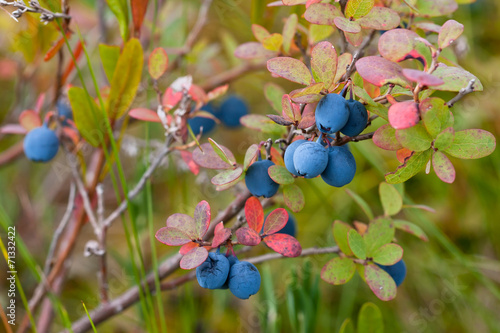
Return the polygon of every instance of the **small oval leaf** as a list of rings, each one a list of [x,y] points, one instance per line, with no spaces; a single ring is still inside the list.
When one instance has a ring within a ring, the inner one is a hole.
[[[254,246],[258,245],[261,241],[261,238],[259,234],[254,230],[246,227],[241,227],[243,228],[240,228],[235,232],[238,242],[243,245],[250,246]]]
[[[206,248],[202,247],[197,247],[195,248],[194,248],[185,255],[183,257],[180,262],[180,268],[187,270],[196,268],[197,267],[201,265],[206,260],[208,256],[208,252]]]
[[[289,235],[277,233],[277,234],[270,235],[264,238],[265,244],[275,251],[281,254],[286,257],[298,257],[302,252],[302,248],[299,242],[293,237]]]
[[[344,257],[337,257],[330,260],[322,269],[321,274],[321,278],[326,282],[335,285],[341,285],[347,283],[353,276],[356,270],[356,266],[350,258]]]

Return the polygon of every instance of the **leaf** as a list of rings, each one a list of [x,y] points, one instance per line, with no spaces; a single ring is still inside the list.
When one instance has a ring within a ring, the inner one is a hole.
[[[398,62],[406,59],[407,55],[408,55],[414,50],[416,41],[419,37],[419,35],[413,31],[405,29],[395,29],[385,32],[380,38],[378,44],[378,48],[381,55],[386,59],[391,61]]]
[[[6,124],[8,125],[1,126],[0,129],[0,133],[5,134],[27,134],[28,131],[22,126],[21,125],[13,124]]]
[[[112,46],[104,44],[99,44],[99,52],[103,68],[109,82],[111,82],[117,65],[118,60],[120,56],[120,46]]]
[[[490,155],[495,150],[496,144],[496,140],[494,136],[487,131],[479,129],[469,129],[455,132],[455,137],[452,145],[444,151],[454,157],[465,159],[478,159]]]
[[[127,41],[129,36],[128,21],[128,8],[126,0],[106,0],[111,10],[117,19],[118,20],[120,33],[123,41]]]
[[[157,80],[164,74],[167,69],[168,65],[168,56],[165,50],[160,47],[156,47],[150,55],[148,61],[148,67],[149,73],[153,79]]]
[[[346,283],[350,281],[354,274],[356,270],[356,266],[350,258],[342,257],[336,257],[327,262],[327,263],[322,269],[321,274],[321,278],[326,282],[335,285],[341,285]]]
[[[388,113],[388,117],[390,125],[396,130],[409,128],[416,125],[420,120],[418,105],[412,100],[407,101],[399,102],[390,106]]]
[[[313,81],[312,76],[308,69],[303,62],[293,58],[287,57],[277,57],[271,59],[267,61],[267,68],[271,73],[284,78],[290,81],[305,85],[310,85]]]
[[[264,224],[264,235],[270,235],[276,233],[283,229],[287,223],[289,216],[286,210],[282,208],[277,208],[270,213],[267,217]]]
[[[400,18],[397,12],[389,8],[376,6],[378,7],[373,7],[371,11],[367,15],[356,20],[361,27],[366,29],[385,30],[390,30],[395,28],[400,25]]]
[[[343,222],[339,220],[335,220],[333,224],[333,234],[335,241],[337,245],[344,254],[348,256],[352,256],[354,255],[352,251],[349,246],[348,239],[348,234],[352,227],[346,223]]]
[[[376,130],[374,134],[372,139],[374,144],[380,148],[387,150],[393,151],[398,150],[402,148],[402,146],[396,138],[396,129],[392,128],[390,124],[384,124]]]
[[[371,258],[375,252],[382,246],[389,243],[394,239],[395,229],[391,219],[387,217],[381,217],[376,219],[370,223],[367,232],[363,236],[366,246],[366,255]]]
[[[106,129],[104,128],[105,124],[105,119],[102,112],[91,97],[87,95],[84,89],[77,87],[71,87],[68,92],[68,95],[73,113],[74,121],[77,128],[80,133],[85,140],[94,147],[98,147],[105,136]]]
[[[407,221],[401,220],[395,220],[393,221],[395,228],[396,228],[403,231],[413,235],[419,238],[424,241],[429,241],[428,237],[427,236],[423,230],[417,225],[413,223]]]
[[[149,0],[131,0],[130,3],[132,14],[132,16],[134,27],[135,36],[139,36],[141,28],[143,23],[144,17],[146,13]]]
[[[200,145],[201,149],[195,149],[193,152],[193,159],[195,163],[202,167],[210,169],[227,169],[232,168],[232,165],[222,160],[216,152],[210,143],[205,143]],[[234,160],[234,156],[230,150],[224,147],[219,145],[223,150],[228,159]]]
[[[345,16],[348,18],[352,18],[357,19],[367,15],[370,12],[374,6],[374,0],[349,0],[346,5],[345,10]]]
[[[374,264],[371,264],[364,266],[364,277],[366,282],[372,291],[380,300],[385,301],[393,300],[396,296],[397,292],[396,284],[390,275],[380,268]]]
[[[282,96],[281,106],[282,108],[282,115],[285,119],[290,121],[293,122],[295,117],[294,114],[290,97],[288,94],[286,94]]]
[[[333,84],[337,68],[337,64],[338,60],[337,53],[334,46],[328,41],[324,41],[319,43],[315,45],[311,52],[311,68],[314,80],[317,82],[323,82],[326,89],[327,89]]]
[[[252,24],[251,28],[254,36],[260,43],[262,43],[266,37],[270,36],[270,34],[267,29],[257,24]]]
[[[359,59],[356,63],[357,70],[361,77],[370,83],[380,87],[386,84],[393,83],[405,87],[409,87],[410,85],[408,81],[402,73],[402,68],[398,65],[390,61],[380,57],[374,56],[370,56]]]
[[[335,30],[333,26],[325,25],[310,24],[309,27],[308,41],[310,45],[314,45],[319,42],[327,39],[333,34]]]
[[[250,197],[245,204],[245,214],[246,220],[250,228],[259,233],[260,233],[264,224],[264,213],[263,208],[259,200],[255,197]]]
[[[300,212],[304,208],[305,204],[305,199],[304,195],[302,191],[298,186],[293,184],[283,186],[283,195],[284,201],[287,207],[295,213]]]
[[[379,308],[374,304],[370,302],[366,302],[362,307],[358,315],[358,323],[357,321],[358,332],[369,333],[384,333],[384,327],[382,314]]]
[[[392,172],[385,175],[386,181],[391,184],[402,183],[409,179],[415,175],[423,169],[429,160],[431,155],[432,149],[421,152],[414,152],[409,158],[405,160],[405,163],[397,168],[395,172]]]
[[[377,106],[377,103],[373,101],[373,100],[367,92],[362,86],[357,86],[357,85],[353,87],[354,94],[359,97],[362,101],[366,102],[368,105],[373,106]],[[372,87],[376,87],[378,90],[379,88],[367,82],[367,85],[371,85]]]
[[[57,42],[48,50],[44,57],[44,61],[46,62],[52,59],[61,49],[64,45],[66,40],[70,39],[73,33],[71,30],[68,30],[65,35],[66,36],[61,36]]]
[[[262,43],[262,46],[267,49],[275,52],[279,51],[282,45],[283,41],[283,37],[282,35],[277,33],[274,33],[264,39]]]
[[[180,230],[176,228],[168,227],[163,227],[158,230],[155,235],[156,239],[161,242],[167,245],[172,246],[177,246],[186,244],[191,242],[191,238],[186,234]]]
[[[155,111],[144,108],[136,108],[129,111],[129,116],[135,119],[151,122],[156,122],[161,123],[161,120],[158,115]]]
[[[24,110],[19,116],[19,123],[25,130],[29,131],[35,128],[42,126],[42,122],[40,116],[36,111],[30,110]]]
[[[363,36],[362,32],[356,33],[354,33],[344,32],[346,39],[349,43],[355,47],[357,47],[361,45],[363,41]]]
[[[266,116],[257,114],[250,114],[244,116],[240,118],[240,123],[246,127],[260,132],[273,134],[280,135],[284,134],[286,131],[286,127],[281,126],[276,124]]]
[[[226,84],[215,88],[207,93],[207,97],[208,101],[210,101],[222,96],[226,93],[230,85]]]
[[[403,204],[403,200],[401,195],[398,191],[394,186],[384,182],[379,184],[379,190],[380,200],[381,200],[385,215],[388,216],[396,215],[401,209]]]
[[[455,136],[455,132],[452,126],[444,130],[439,134],[437,136],[434,142],[434,148],[438,149],[439,150],[445,150],[449,148],[452,144],[454,140]]]
[[[244,165],[243,169],[246,171],[250,165],[256,159],[259,152],[259,148],[257,144],[253,144],[247,149],[244,160]]]
[[[238,241],[240,244],[248,246],[254,246],[258,245],[261,241],[261,237],[259,236],[258,232],[252,229],[246,227],[242,227],[242,228],[237,229],[235,233]]]
[[[283,117],[275,115],[266,115],[266,116],[277,124],[280,125],[285,126],[289,126],[295,123],[293,122],[288,120]]]
[[[194,248],[199,247],[198,243],[194,242],[190,242],[186,244],[185,244],[179,249],[179,253],[182,255],[185,255]]]
[[[416,0],[414,6],[418,11],[417,16],[432,17],[445,16],[452,13],[459,8],[455,0],[442,0],[438,1],[432,0]]]
[[[298,20],[298,16],[294,13],[289,16],[284,25],[283,30],[283,50],[285,54],[289,54],[290,53],[290,49],[293,44],[293,42],[297,28]]]
[[[438,42],[439,48],[444,49],[450,45],[463,33],[464,29],[464,25],[454,20],[447,20],[443,25],[440,30],[438,37]]]
[[[192,153],[187,151],[182,151],[180,152],[182,160],[186,163],[189,169],[194,175],[198,175],[199,171],[199,166],[194,162],[192,157]]]
[[[409,128],[396,130],[396,137],[403,147],[407,148],[412,151],[425,151],[431,147],[432,139],[422,124],[419,123]]]
[[[314,125],[315,123],[315,111],[317,104],[318,103],[310,103],[306,105],[302,114],[302,119],[298,125],[298,129],[306,129]]]
[[[284,167],[285,165],[283,157],[281,155],[280,151],[273,147],[271,147],[270,155],[271,157],[271,161],[277,165],[282,166]]]
[[[354,192],[348,189],[346,189],[347,194],[356,202],[367,216],[369,220],[373,220],[374,219],[374,215],[370,207],[366,201],[357,194]]]
[[[438,33],[440,32],[441,26],[436,24],[432,22],[421,21],[414,23],[414,24],[416,28],[431,32]]]
[[[350,229],[348,233],[348,243],[349,247],[354,255],[359,259],[364,260],[366,259],[366,247],[365,242],[362,236],[354,229]]]
[[[281,166],[277,165],[273,165],[268,169],[268,173],[272,180],[279,184],[284,185],[294,184],[294,178],[286,168],[286,167]]]
[[[263,58],[267,59],[276,56],[277,52],[266,49],[261,43],[257,42],[248,42],[238,46],[235,50],[234,54],[237,58],[246,59],[250,59]]]
[[[293,102],[302,104],[306,104],[315,103],[322,99],[323,96],[319,94],[323,89],[325,83],[316,83],[302,89],[297,89],[290,92],[290,96]]]
[[[285,95],[285,90],[280,86],[274,83],[270,82],[269,82],[264,85],[264,93],[265,97],[271,106],[278,114],[282,114],[282,96]]]
[[[432,165],[435,172],[439,179],[446,183],[453,183],[456,177],[456,173],[453,165],[447,156],[443,152],[439,151],[434,151],[432,158]]]
[[[197,247],[188,252],[187,254],[183,256],[180,262],[180,268],[187,270],[189,269],[193,269],[199,266],[204,262],[205,262],[208,256],[208,252],[206,248],[204,247]]]
[[[319,3],[317,4],[313,4],[307,8],[304,17],[308,22],[315,24],[321,25],[325,25],[334,26],[334,17],[343,17],[343,15],[339,8],[331,4],[323,3]]]
[[[402,72],[405,77],[409,80],[413,82],[415,82],[423,86],[436,86],[444,84],[443,80],[425,72],[418,70],[404,68]]]
[[[302,248],[299,242],[293,237],[289,235],[277,233],[272,235],[266,236],[264,239],[265,244],[273,250],[281,254],[286,257],[298,257],[302,252]]]
[[[377,250],[376,250],[373,256],[373,261],[379,264],[388,266],[389,265],[393,265],[400,261],[403,255],[403,249],[397,244],[391,243],[384,245]]]
[[[444,100],[434,97],[433,97],[422,100],[419,106],[420,112],[424,125],[431,136],[435,137],[445,129],[450,117],[449,108],[445,104]]]
[[[187,235],[191,239],[198,239],[198,231],[194,219],[186,214],[176,213],[170,216],[169,216],[166,222],[166,226],[172,228],[178,229]]]
[[[461,68],[457,67],[450,67],[442,63],[440,63],[437,68],[432,75],[436,76],[444,81],[444,84],[437,86],[433,87],[433,89],[444,91],[452,91],[457,92],[461,89],[467,87],[470,80],[475,79],[475,82],[473,88],[474,91],[482,91],[483,87],[479,79],[469,72]]]
[[[227,228],[223,228],[219,230],[216,230],[214,233],[214,237],[212,241],[212,247],[215,248],[219,247],[219,246],[227,241],[231,236],[231,230]]]
[[[240,167],[235,168],[237,169],[228,169],[223,171],[215,176],[211,179],[212,184],[217,185],[222,185],[230,183],[234,181],[239,178],[242,174],[244,170]]]
[[[223,161],[229,165],[234,167],[236,164],[234,161],[234,156],[230,159],[228,154],[225,152],[230,150],[229,149],[216,143],[213,139],[209,138],[208,139],[208,140],[214,151],[220,158]],[[232,157],[232,152],[231,155]]]
[[[352,62],[352,56],[351,54],[346,52],[339,56],[338,59],[337,70],[335,76],[334,83],[335,83],[341,80],[342,76],[346,73],[347,66]],[[331,85],[330,90],[332,87]]]
[[[143,52],[142,47],[138,39],[133,38],[126,43],[122,52],[118,60],[111,84],[108,107],[108,114],[111,119],[116,119],[122,116],[130,106],[135,97],[141,78],[143,62]]]
[[[360,32],[361,32],[361,26],[355,21],[351,21],[344,17],[340,17],[340,16],[334,18],[334,22],[336,27],[344,32],[356,34]]]
[[[354,326],[350,318],[346,318],[342,324],[339,330],[339,333],[356,333]]]

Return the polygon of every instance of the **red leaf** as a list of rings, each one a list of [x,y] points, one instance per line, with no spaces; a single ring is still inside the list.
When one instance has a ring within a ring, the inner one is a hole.
[[[227,92],[229,86],[230,85],[226,84],[215,88],[207,93],[207,96],[208,100],[212,100],[219,97],[223,95]]]
[[[185,255],[183,257],[180,262],[180,268],[185,269],[191,269],[195,268],[199,266],[206,260],[208,256],[208,252],[206,248],[204,247],[197,247],[195,248],[194,248]]]
[[[5,134],[27,134],[28,131],[22,126],[21,125],[13,124],[8,124],[1,127],[0,128],[0,133]]]
[[[230,238],[232,233],[230,229],[226,228],[222,228],[222,229],[215,231],[213,240],[212,241],[212,247],[215,248],[219,246],[225,242]]]
[[[187,234],[180,230],[176,228],[168,227],[163,227],[157,231],[155,236],[157,240],[167,245],[172,246],[177,246],[186,244],[191,242],[191,238]]]
[[[190,237],[190,239],[197,239],[197,233],[194,220],[192,217],[185,214],[176,213],[170,216],[169,216],[166,222],[166,226],[171,228],[175,228],[180,230]]]
[[[134,27],[134,32],[136,37],[139,37],[141,28],[147,8],[149,0],[131,0],[130,2]]]
[[[210,169],[228,169],[233,167],[221,159],[214,149],[210,143],[205,143],[201,145],[201,149],[195,149],[192,154],[193,159],[195,163],[202,167]],[[235,160],[234,156],[231,151],[227,148],[219,145],[225,153],[229,160],[233,161]]]
[[[148,69],[149,73],[153,79],[157,80],[164,74],[167,69],[168,65],[168,56],[165,50],[160,47],[156,47],[150,55],[148,59]]]
[[[381,57],[375,56],[369,56],[360,59],[356,63],[357,70],[361,77],[367,81],[375,85],[380,87],[386,84],[391,83],[397,84],[406,87],[411,86],[402,73],[402,68],[397,64]]]
[[[163,96],[162,100],[162,104],[165,108],[167,112],[169,110],[171,109],[177,105],[181,100],[183,95],[181,91],[177,92],[176,92],[170,87],[168,88],[167,88]]]
[[[264,225],[264,234],[269,235],[273,234],[279,231],[284,228],[287,222],[289,217],[287,212],[285,209],[281,208],[277,208],[270,213],[266,219]]]
[[[198,243],[194,242],[190,242],[190,243],[185,244],[180,248],[179,252],[181,255],[185,255],[194,248],[199,247]]]
[[[418,105],[413,101],[402,101],[404,102],[399,102],[393,105],[389,108],[388,115],[389,122],[394,129],[403,129],[411,127],[417,124],[420,119]]]
[[[238,58],[244,59],[265,58],[270,58],[276,55],[277,52],[269,50],[264,48],[261,43],[257,42],[248,42],[238,46],[234,51],[234,55]]]
[[[70,59],[66,67],[61,79],[61,84],[64,85],[68,77],[71,73],[72,71],[75,67],[75,59],[77,62],[83,53],[83,46],[82,41],[78,41],[77,45],[76,46],[73,51],[74,59],[73,61],[73,57]]]
[[[219,231],[223,229],[224,229],[224,227],[223,222],[219,222],[214,229],[214,234],[215,234]]]
[[[408,79],[413,82],[416,82],[422,85],[427,86],[436,86],[444,84],[443,80],[437,77],[430,74],[428,74],[422,71],[411,69],[406,69],[406,68],[402,71],[404,76]]]
[[[395,129],[389,124],[384,124],[376,130],[374,134],[372,139],[374,144],[380,148],[392,151],[397,150],[402,148],[402,145],[398,142],[396,138]]]
[[[271,148],[271,161],[276,165],[281,166],[285,166],[283,158],[281,155],[281,154],[276,148],[272,147]]]
[[[243,228],[240,228],[235,232],[237,239],[240,244],[250,246],[254,246],[258,245],[261,241],[261,238],[258,233],[254,230],[246,227],[241,227]]]
[[[209,206],[208,202],[203,200],[204,201],[199,202],[195,209],[194,214],[194,218],[195,226],[198,238],[202,239],[208,230],[210,224],[211,216],[210,206]]]
[[[129,116],[136,119],[145,121],[161,123],[161,119],[155,111],[144,108],[136,108],[129,111]],[[168,118],[171,115],[167,115]]]
[[[264,223],[264,213],[263,208],[259,200],[255,197],[250,197],[245,204],[245,216],[249,227],[258,233],[261,231]]]
[[[32,110],[25,110],[20,114],[19,119],[19,124],[28,131],[41,126],[42,124],[39,114]]]
[[[456,173],[453,165],[449,159],[445,154],[440,151],[435,151],[432,157],[432,165],[435,172],[438,177],[444,182],[449,183],[453,183],[455,179]]]
[[[286,257],[298,257],[302,252],[302,248],[299,242],[295,238],[291,236],[286,234],[282,234],[278,233],[265,237],[264,241],[270,248]]]
[[[193,174],[196,175],[199,173],[199,167],[194,161],[192,157],[192,153],[187,151],[181,151],[181,157],[183,160],[188,166],[188,167]]]
[[[305,106],[304,111],[302,115],[302,119],[298,125],[298,129],[305,129],[310,127],[314,125],[315,123],[315,111],[317,104],[318,103],[310,103]]]
[[[65,37],[61,36],[59,40],[52,46],[46,54],[44,58],[45,63],[46,62],[53,58],[58,52],[61,49],[65,42]],[[69,29],[67,33],[66,31],[66,39],[68,39],[71,37],[72,33]]]

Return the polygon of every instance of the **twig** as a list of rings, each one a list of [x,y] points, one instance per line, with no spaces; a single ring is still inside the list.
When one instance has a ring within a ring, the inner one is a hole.
[[[449,108],[453,107],[454,104],[461,99],[466,95],[470,93],[474,92],[474,85],[476,80],[475,79],[471,79],[468,84],[467,87],[460,89],[459,93],[456,96],[446,103],[446,104]]]
[[[334,145],[338,146],[343,145],[349,142],[357,142],[365,140],[368,140],[372,138],[374,134],[374,132],[369,132],[371,133],[368,133],[352,137],[346,136],[341,137],[340,139],[336,141]]]
[[[101,302],[105,303],[108,302],[108,293],[107,270],[107,258],[106,243],[107,227],[103,226],[104,216],[104,193],[102,184],[98,184],[96,187],[97,203],[98,203],[97,212],[98,223],[101,229],[97,236],[99,245],[99,249],[103,251],[100,256],[100,270],[98,273],[98,277],[100,294]]]
[[[29,5],[24,4],[22,1],[14,1],[10,2],[8,1],[0,0],[0,6],[9,6],[19,8],[10,14],[16,20],[22,16],[25,12],[29,12],[41,14],[40,18],[41,22],[46,24],[54,19],[59,18],[69,19],[72,17],[63,13],[55,13],[51,11],[41,7],[38,1],[34,0],[29,1]]]
[[[237,78],[239,78],[244,74],[251,71],[265,69],[267,64],[264,61],[263,63],[253,64],[249,63],[245,63],[237,67],[235,67],[225,72],[223,72],[210,78],[209,80],[200,85],[205,91],[211,90],[225,83],[232,81]]]

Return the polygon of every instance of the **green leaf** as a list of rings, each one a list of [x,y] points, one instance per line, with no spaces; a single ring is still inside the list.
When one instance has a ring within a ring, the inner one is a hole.
[[[94,147],[98,147],[101,142],[104,138],[106,133],[105,122],[102,112],[92,98],[88,96],[85,90],[79,87],[71,87],[68,92],[68,95],[73,113],[74,121],[77,128],[80,133],[85,140]]]
[[[339,333],[355,333],[355,329],[353,324],[350,318],[346,318],[348,319],[345,319],[340,328]]]
[[[366,258],[366,247],[365,242],[362,236],[354,229],[350,229],[348,233],[348,243],[350,248],[353,253],[358,259],[365,260]]]
[[[391,124],[384,124],[376,130],[373,136],[372,140],[374,144],[380,148],[387,150],[394,151],[401,149],[403,147],[396,138],[396,130],[389,125]]]
[[[388,121],[388,107],[385,106],[381,104],[377,103],[377,105],[376,106],[370,105],[366,105],[366,107],[369,112],[377,115],[383,119],[387,121]]]
[[[479,129],[469,129],[455,132],[455,137],[453,143],[445,152],[452,156],[463,159],[478,159],[490,155],[495,150],[496,144],[496,140],[494,136],[487,131]]]
[[[311,67],[313,76],[315,81],[324,83],[324,88],[328,89],[334,82],[332,81],[334,80],[337,68],[337,53],[334,46],[329,42],[326,41],[318,43],[312,50],[311,53]]]
[[[449,127],[445,129],[439,134],[438,134],[434,142],[434,147],[439,150],[445,150],[451,146],[454,140],[455,136],[455,132],[453,128],[454,127]]]
[[[294,212],[300,212],[304,207],[305,203],[305,199],[304,195],[302,191],[299,186],[293,184],[283,186],[283,195],[284,201],[287,207]]]
[[[214,141],[213,139],[209,138],[208,140],[210,144],[215,152],[221,159],[223,161],[229,165],[231,166],[235,166],[236,163],[235,162],[230,160],[228,156],[221,146]]]
[[[361,32],[361,26],[355,21],[350,21],[349,19],[342,17],[335,17],[334,22],[336,27],[341,30],[348,33],[356,34]]]
[[[397,214],[401,209],[403,204],[403,200],[401,195],[397,189],[393,185],[383,182],[379,186],[379,191],[380,197],[384,211],[385,216],[391,216]]]
[[[307,101],[302,100],[305,98],[309,98],[313,99],[312,103],[316,101],[319,101],[323,96],[319,93],[324,89],[322,88],[326,87],[324,83],[322,82],[318,82],[320,83],[315,83],[307,87],[301,89],[297,89],[291,92],[290,93],[290,97],[294,102],[299,103],[310,103]]]
[[[330,260],[322,269],[321,274],[321,278],[326,282],[335,285],[341,285],[349,282],[353,276],[356,270],[356,266],[350,258],[344,257],[337,257]]]
[[[368,29],[383,30],[390,30],[395,28],[400,25],[400,18],[399,14],[395,11],[389,8],[383,7],[373,7],[371,11],[365,16],[357,20],[358,24],[360,24],[362,28]]]
[[[469,72],[461,68],[457,67],[450,67],[440,62],[437,68],[432,75],[436,76],[442,79],[445,83],[441,85],[432,87],[433,89],[443,91],[448,91],[459,92],[463,88],[467,87],[470,80],[474,79],[475,81],[473,88],[474,91],[482,91],[483,87],[481,83],[478,78]]]
[[[167,69],[168,63],[168,56],[165,50],[160,47],[156,47],[150,55],[148,61],[148,69],[150,74],[153,79],[157,80],[164,74]]]
[[[112,46],[104,44],[99,44],[99,52],[103,68],[109,82],[111,82],[113,77],[120,53],[120,46]]]
[[[264,85],[264,93],[265,97],[271,106],[278,114],[282,114],[282,96],[286,94],[285,90],[280,86],[274,83],[269,82]]]
[[[394,299],[397,293],[397,288],[395,283],[391,276],[383,270],[374,264],[370,264],[365,266],[364,267],[364,276],[366,282],[370,288],[378,298],[384,301],[388,301]]]
[[[286,185],[293,184],[294,182],[294,178],[286,168],[286,167],[281,166],[277,165],[273,165],[268,169],[268,173],[271,178],[272,179],[277,183],[282,185]]]
[[[309,27],[309,42],[312,46],[313,45],[320,41],[327,39],[328,37],[332,35],[335,30],[332,26],[327,25],[323,25],[311,24]]]
[[[421,239],[422,240],[427,242],[429,240],[427,236],[423,230],[417,225],[407,221],[401,220],[394,220],[394,226],[398,229],[413,235]]]
[[[304,63],[294,58],[288,57],[277,57],[271,59],[267,61],[267,67],[270,72],[276,75],[286,79],[290,81],[298,83],[304,85],[308,85],[312,84],[313,80],[312,76],[309,70]]]
[[[373,220],[374,219],[374,215],[370,207],[366,201],[357,194],[354,192],[348,189],[344,190],[347,192],[360,207],[367,216],[369,220]]]
[[[348,239],[348,234],[352,227],[346,223],[343,222],[339,220],[335,220],[333,224],[333,234],[336,244],[345,255],[350,256],[354,255],[349,246]]]
[[[438,40],[438,44],[441,49],[445,48],[452,44],[464,31],[464,25],[454,20],[447,20],[442,26],[439,33]]]
[[[262,46],[266,49],[272,51],[279,51],[282,45],[283,41],[283,37],[282,35],[277,33],[274,33],[264,39],[262,43]]]
[[[293,40],[295,36],[296,30],[297,30],[298,18],[297,14],[293,13],[293,14],[289,16],[284,25],[282,34],[283,36],[283,50],[287,55],[290,51],[291,45],[293,44]]]
[[[436,97],[432,97],[422,100],[419,106],[420,114],[424,125],[430,135],[434,138],[445,129],[450,117],[450,113],[449,109],[446,105],[444,100]]]
[[[240,119],[241,124],[246,127],[260,132],[278,135],[280,136],[286,132],[286,127],[278,125],[271,120],[267,117],[262,115],[254,114],[249,114],[251,115],[246,115],[241,118]]]
[[[231,183],[237,179],[242,175],[243,171],[244,170],[240,167],[239,167],[235,169],[228,169],[223,171],[215,176],[211,179],[212,184],[219,186]]]
[[[347,52],[342,54],[338,57],[337,66],[337,70],[335,76],[334,83],[335,83],[341,80],[342,76],[344,76],[346,73],[347,66],[352,62],[353,56],[349,53]]]
[[[429,135],[424,126],[420,123],[414,126],[404,129],[400,129],[396,130],[396,137],[399,143],[404,147],[412,151],[424,151],[430,148],[433,140]]]
[[[432,165],[435,172],[438,177],[444,182],[449,183],[453,183],[456,177],[456,173],[453,165],[447,156],[443,152],[439,151],[434,151],[432,158]]]
[[[367,15],[370,12],[374,6],[374,0],[349,0],[346,5],[345,10],[345,16],[348,18],[352,18],[357,19]]]
[[[400,165],[394,172],[389,173],[385,175],[386,181],[391,184],[402,183],[411,178],[419,172],[425,167],[431,156],[432,149],[421,152],[413,152],[410,158],[407,159],[404,164]]]
[[[371,258],[375,252],[381,247],[386,244],[392,242],[395,233],[395,229],[391,219],[382,217],[377,219],[370,223],[368,229],[363,236],[364,241],[366,245],[366,255]]]
[[[455,0],[442,0],[438,1],[432,0],[415,0],[417,1],[413,4],[418,11],[417,16],[431,17],[435,17],[448,15],[454,12],[458,7],[458,6]]]
[[[128,21],[129,16],[128,13],[128,6],[126,0],[106,0],[111,10],[117,19],[118,20],[120,33],[123,41],[127,41],[129,36]]]
[[[373,261],[379,264],[388,266],[393,265],[400,261],[403,255],[403,249],[398,244],[390,243],[381,247],[374,253],[373,257]]]
[[[384,326],[382,314],[379,308],[374,304],[370,302],[366,302],[368,303],[363,304],[358,316],[358,320],[357,324],[359,333],[384,333]]]
[[[262,43],[263,42],[265,38],[266,38],[271,35],[270,34],[267,29],[257,24],[252,24],[252,26],[251,28],[254,35],[257,40]]]
[[[108,116],[112,119],[116,119],[122,116],[130,106],[134,99],[141,80],[143,64],[143,52],[142,47],[138,39],[133,38],[126,43],[118,60],[111,83],[108,110]]]

